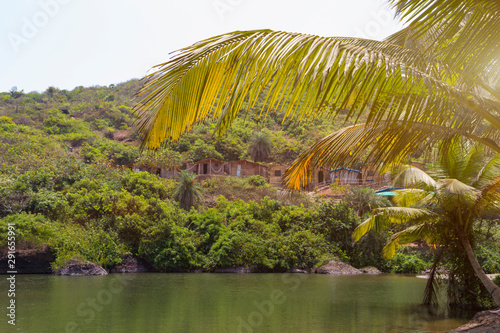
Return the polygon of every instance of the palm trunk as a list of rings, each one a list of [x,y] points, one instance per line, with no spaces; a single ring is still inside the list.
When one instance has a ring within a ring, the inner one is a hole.
[[[500,287],[498,286],[490,280],[480,265],[476,258],[472,248],[469,241],[465,236],[460,237],[462,245],[463,245],[470,263],[475,272],[476,276],[478,277],[492,297],[495,302],[497,306],[500,306]]]
[[[438,304],[436,292],[435,287],[436,280],[435,277],[438,265],[441,258],[443,252],[443,248],[440,248],[437,253],[427,281],[426,287],[424,292],[424,296],[422,304],[425,305],[436,305]]]

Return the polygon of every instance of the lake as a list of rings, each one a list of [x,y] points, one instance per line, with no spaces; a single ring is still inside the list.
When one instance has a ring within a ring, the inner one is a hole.
[[[311,274],[146,274],[111,274],[107,276],[77,277],[66,277],[46,275],[18,275],[16,290],[16,326],[8,325],[5,315],[0,324],[0,332],[133,332],[245,332],[433,332],[442,332],[461,326],[472,314],[460,318],[443,309],[432,311],[419,306],[425,286],[426,280],[402,275],[366,275],[338,276]]]

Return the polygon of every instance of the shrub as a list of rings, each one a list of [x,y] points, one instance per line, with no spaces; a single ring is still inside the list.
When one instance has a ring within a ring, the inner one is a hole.
[[[163,271],[178,271],[187,270],[198,267],[200,261],[199,256],[196,252],[196,245],[193,232],[186,228],[175,225],[172,221],[166,220],[162,220],[156,225],[146,230],[139,246],[139,256],[158,270]]]
[[[391,271],[397,273],[406,273],[417,274],[429,267],[429,264],[414,254],[406,254],[399,252],[393,258],[388,261],[388,267],[390,267]]]

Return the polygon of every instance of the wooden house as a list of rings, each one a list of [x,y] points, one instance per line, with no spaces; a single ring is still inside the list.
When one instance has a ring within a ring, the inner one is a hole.
[[[226,166],[224,162],[213,158],[207,158],[190,164],[188,163],[186,166],[186,170],[199,175],[201,179],[208,178],[212,176],[222,176],[228,174]]]
[[[388,173],[380,173],[380,169],[373,164],[370,164],[363,166],[361,171],[362,173],[362,184],[365,186],[377,187],[390,186],[390,177]]]
[[[361,171],[353,169],[345,168],[338,168],[329,172],[331,181],[332,183],[336,183],[340,185],[360,185],[362,182],[362,175]]]
[[[315,167],[311,170],[310,171],[310,177],[308,185],[306,187],[307,190],[314,190],[315,187],[321,185],[325,185],[332,182],[331,181],[329,174],[329,170],[327,169]]]
[[[233,161],[227,162],[229,176],[244,177],[248,177],[254,175],[259,175],[267,179],[268,177],[268,167],[264,165],[254,162],[247,160],[241,160],[237,161]]]
[[[277,186],[281,186],[282,184],[283,178],[287,169],[288,169],[288,166],[284,165],[278,164],[277,165],[273,165],[269,170],[269,183],[272,185]]]

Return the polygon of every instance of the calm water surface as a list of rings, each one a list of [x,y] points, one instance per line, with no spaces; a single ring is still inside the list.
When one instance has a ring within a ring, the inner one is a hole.
[[[9,326],[5,317],[0,321],[0,332],[97,332],[239,332],[361,332],[443,332],[462,325],[468,318],[456,318],[443,309],[433,313],[419,306],[426,281],[415,277],[386,275],[337,276],[290,274],[113,274],[100,277],[64,277],[44,275],[33,275],[17,276],[16,311],[16,327]]]

